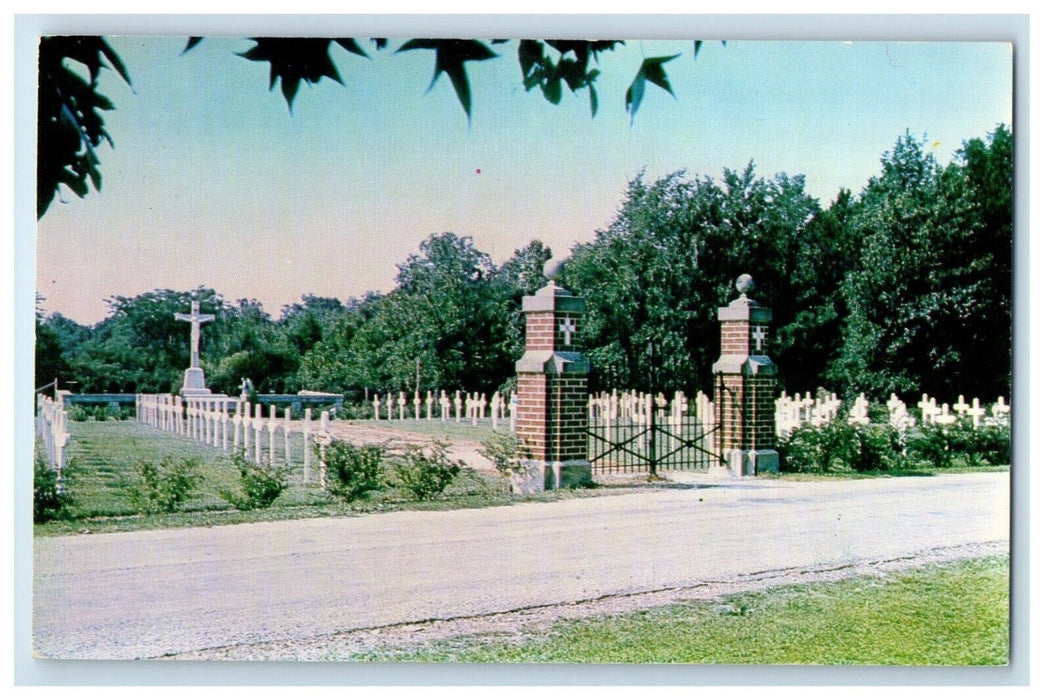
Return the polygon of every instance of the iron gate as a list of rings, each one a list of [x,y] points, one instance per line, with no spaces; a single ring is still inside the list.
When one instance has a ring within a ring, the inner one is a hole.
[[[652,394],[612,394],[593,398],[589,401],[588,458],[594,473],[649,473],[655,476],[659,471],[678,470],[703,470],[723,464],[719,439],[721,428],[715,417],[714,405],[703,393],[690,400],[678,394],[662,405],[660,397],[654,398]]]

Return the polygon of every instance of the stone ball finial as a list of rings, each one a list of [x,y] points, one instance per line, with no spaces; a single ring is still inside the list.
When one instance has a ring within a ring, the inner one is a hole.
[[[557,282],[563,273],[564,265],[563,261],[552,259],[547,262],[544,267],[544,275],[549,280]]]
[[[744,296],[753,291],[755,287],[754,279],[748,274],[741,274],[736,281],[736,289]]]

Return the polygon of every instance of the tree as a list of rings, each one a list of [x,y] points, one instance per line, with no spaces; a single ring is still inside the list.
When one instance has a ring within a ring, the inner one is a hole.
[[[871,179],[850,222],[860,252],[858,263],[844,278],[844,296],[847,308],[842,347],[830,374],[852,390],[884,395],[894,392],[912,397],[923,391],[939,396],[976,395],[990,397],[1005,390],[1010,378],[1010,229],[1003,216],[1008,189],[993,183],[1010,183],[1010,149],[1007,131],[999,130],[990,137],[988,148],[969,141],[948,168],[940,168],[921,140],[907,133],[884,155],[882,174]],[[1000,157],[986,158],[993,149]]]
[[[64,185],[82,199],[89,191],[89,183],[97,192],[102,186],[100,162],[96,150],[104,140],[114,147],[101,113],[114,108],[112,102],[98,91],[98,75],[104,67],[116,70],[130,87],[132,81],[120,57],[102,37],[43,37],[39,46],[37,216],[41,218]],[[599,102],[595,84],[601,72],[595,67],[601,54],[614,52],[624,41],[550,40],[517,40],[517,57],[526,93],[538,87],[545,100],[556,105],[561,101],[563,86],[572,93],[587,89],[592,117],[597,113]],[[238,56],[270,64],[269,86],[272,90],[278,81],[290,111],[301,83],[315,84],[326,78],[344,84],[329,54],[333,44],[354,55],[373,58],[357,39],[254,37],[255,45]],[[466,64],[500,57],[499,47],[515,43],[508,40],[407,39],[393,53],[422,50],[434,52],[435,66],[430,88],[446,75],[469,121],[472,108],[472,97]],[[625,108],[632,120],[640,108],[647,82],[674,94],[663,65],[681,54],[645,58],[625,93]],[[380,38],[370,40],[376,55],[388,48],[389,40]],[[201,37],[190,37],[183,53],[200,44]],[[72,64],[78,62],[89,75],[86,81]],[[695,59],[703,42],[693,41]]]
[[[230,394],[239,394],[243,379],[250,379],[258,391],[288,391],[296,386],[295,376],[298,369],[299,351],[264,310],[257,300],[241,299],[232,304],[226,303],[217,308],[215,323],[208,325],[208,342],[202,355],[209,384],[218,390]]]
[[[615,219],[608,229],[598,231],[594,242],[576,246],[566,264],[564,278],[571,290],[586,297],[588,305],[580,341],[591,359],[596,388],[654,388],[663,392],[680,389],[690,392],[710,387],[710,367],[718,356],[719,330],[715,310],[732,299],[732,281],[746,271],[759,280],[759,298],[773,306],[778,319],[794,319],[793,282],[784,272],[795,267],[796,245],[819,206],[805,191],[803,178],[781,175],[769,180],[757,176],[751,163],[742,172],[725,171],[721,184],[709,178],[688,178],[682,171],[647,184],[640,173],[630,184]]]

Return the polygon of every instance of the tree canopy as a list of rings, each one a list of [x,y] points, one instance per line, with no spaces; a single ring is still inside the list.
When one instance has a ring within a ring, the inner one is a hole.
[[[990,400],[1011,391],[1012,134],[1003,125],[984,137],[966,141],[946,168],[937,164],[923,140],[906,132],[883,156],[881,169],[858,195],[844,190],[825,208],[807,193],[803,175],[760,177],[751,162],[739,171],[726,169],[719,180],[677,172],[650,180],[643,172],[630,180],[612,223],[572,250],[559,281],[587,300],[586,315],[578,339],[593,365],[592,388],[710,389],[710,369],[719,352],[716,310],[734,297],[733,280],[746,271],[758,282],[755,297],[775,312],[770,349],[789,392],[823,387],[849,396],[864,391],[871,397],[966,394]],[[213,390],[236,392],[245,376],[261,391],[329,390],[361,399],[366,390],[462,389],[490,391],[508,386],[523,348],[522,297],[541,288],[551,251],[540,241],[531,241],[499,266],[468,237],[449,232],[430,236],[397,267],[395,289],[344,301],[307,294],[272,319],[255,300],[227,301],[209,287],[188,291],[157,290],[131,298],[111,297],[109,317],[89,329],[57,314],[37,319],[37,386],[60,377],[80,391],[169,391],[177,389],[189,360],[186,324],[173,320],[195,297],[216,319],[202,334],[201,359]]]

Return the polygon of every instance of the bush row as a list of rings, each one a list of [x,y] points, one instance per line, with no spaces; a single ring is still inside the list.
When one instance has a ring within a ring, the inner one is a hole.
[[[369,493],[387,486],[399,489],[419,501],[434,499],[441,495],[466,465],[462,460],[452,460],[448,454],[449,443],[435,438],[427,449],[417,445],[409,445],[394,451],[387,444],[372,444],[360,446],[336,440],[324,448],[324,459],[327,471],[327,491],[348,502],[366,497]],[[322,448],[317,446],[319,457]]]
[[[888,472],[909,469],[937,469],[999,465],[1009,465],[1011,460],[1011,436],[1009,426],[984,425],[976,428],[969,424],[960,423],[948,425],[921,425],[902,432],[887,424],[853,425],[843,418],[839,418],[821,427],[801,426],[786,440],[781,440],[779,448],[782,458],[781,470],[787,472],[822,473],[851,471],[858,472]]]

